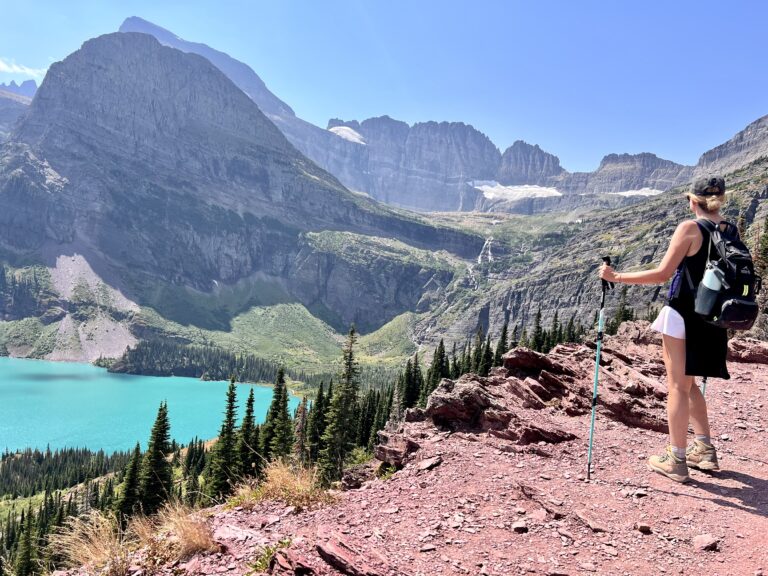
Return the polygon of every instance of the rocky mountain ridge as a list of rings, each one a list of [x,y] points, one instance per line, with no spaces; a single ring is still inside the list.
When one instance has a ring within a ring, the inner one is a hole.
[[[473,233],[433,224],[410,214],[395,211],[345,189],[336,179],[300,154],[253,102],[205,58],[163,46],[147,34],[115,33],[91,40],[63,61],[52,65],[29,110],[0,151],[0,245],[5,262],[36,262],[55,272],[67,258],[84,259],[93,276],[70,277],[57,287],[61,300],[46,350],[71,337],[79,339],[82,350],[90,350],[76,320],[78,305],[106,311],[113,322],[129,322],[136,307],[208,329],[228,327],[232,318],[255,303],[298,302],[340,331],[357,322],[362,330],[375,329],[402,313],[416,308],[425,293],[449,282],[456,271],[443,260],[474,258],[485,240]],[[234,310],[218,310],[215,325],[193,305],[187,311],[180,305],[215,293],[223,284],[247,291]],[[383,255],[366,263],[352,248],[360,245],[342,235],[379,239]],[[376,266],[387,267],[387,279],[380,279]],[[133,326],[133,332],[145,338],[140,326]],[[127,310],[115,303],[129,301]],[[398,242],[385,250],[386,241]]]
[[[624,324],[617,336],[609,337],[601,364],[592,478],[585,480],[594,351],[590,346],[559,346],[549,356],[518,348],[505,355],[505,365],[484,378],[469,374],[455,381],[443,380],[428,400],[426,408],[407,410],[403,421],[390,423],[375,451],[378,461],[349,470],[332,502],[302,510],[281,502],[241,498],[235,503],[206,510],[203,517],[217,550],[151,565],[157,574],[276,574],[393,576],[397,575],[478,574],[492,576],[534,574],[630,574],[642,576],[675,573],[736,574],[760,574],[768,560],[763,544],[767,510],[765,465],[760,454],[760,436],[766,432],[758,414],[768,395],[767,344],[743,339],[731,347],[731,382],[710,382],[706,392],[722,470],[715,475],[691,470],[691,483],[682,486],[647,470],[644,460],[664,447],[664,370],[657,333],[648,331],[648,323]],[[150,548],[134,550],[129,555],[130,566],[139,571],[156,557],[158,546],[172,546],[176,535],[171,532]],[[387,472],[379,477],[374,474],[377,464]],[[679,506],[690,499],[696,506]]]
[[[0,83],[0,91],[8,92],[31,99],[35,94],[38,86],[35,80],[27,80],[23,81],[19,84],[12,80],[8,83]]]
[[[705,153],[701,156],[695,169],[696,175],[706,175],[712,173],[727,173],[740,168],[752,162],[768,156],[768,114],[753,122],[726,142]]]
[[[690,177],[690,168],[645,154],[622,159],[620,166],[614,166],[613,156],[608,156],[595,173],[569,174],[560,166],[557,157],[522,141],[516,142],[502,153],[482,132],[461,122],[421,122],[412,126],[385,116],[361,121],[330,120],[326,131],[296,117],[292,109],[269,91],[263,81],[249,67],[203,44],[191,43],[147,21],[133,16],[124,22],[119,30],[152,34],[162,43],[207,57],[245,92],[250,95],[297,149],[335,176],[348,188],[365,193],[378,200],[398,206],[421,211],[446,211],[484,209],[524,210],[532,208],[530,203],[488,203],[483,193],[471,184],[475,181],[497,180],[501,185],[533,185],[554,187],[566,194],[601,194],[646,189],[656,190],[683,183]],[[616,202],[632,201],[622,198]]]

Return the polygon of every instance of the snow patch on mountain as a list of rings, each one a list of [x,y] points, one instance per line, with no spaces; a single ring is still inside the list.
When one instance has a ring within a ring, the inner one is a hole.
[[[655,196],[663,193],[664,190],[655,189],[646,187],[640,189],[608,193],[610,194],[629,197],[632,196]]]
[[[494,181],[475,181],[470,184],[482,192],[485,197],[490,200],[500,199],[505,200],[518,200],[526,198],[535,198],[561,196],[561,192],[554,188],[535,185],[518,185],[506,186]]]
[[[337,127],[330,128],[329,131],[344,139],[357,144],[366,145],[365,138],[364,140],[363,136],[352,128],[347,126],[335,126]]]

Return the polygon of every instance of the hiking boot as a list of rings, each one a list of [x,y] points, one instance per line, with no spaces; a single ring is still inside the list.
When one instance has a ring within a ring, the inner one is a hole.
[[[693,444],[686,449],[686,464],[690,467],[706,471],[719,471],[719,466],[716,451],[714,446],[706,444],[698,440],[694,440]]]
[[[649,458],[647,462],[649,470],[657,472],[664,475],[673,480],[679,482],[685,482],[689,480],[688,471],[686,460],[674,456],[671,446],[667,446],[665,453],[659,456],[654,455]]]

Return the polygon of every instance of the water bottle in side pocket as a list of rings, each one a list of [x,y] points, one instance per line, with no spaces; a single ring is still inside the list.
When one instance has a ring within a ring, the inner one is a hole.
[[[711,260],[706,266],[702,280],[699,284],[695,301],[695,312],[703,316],[707,317],[711,316],[715,309],[720,295],[723,282],[723,273]]]

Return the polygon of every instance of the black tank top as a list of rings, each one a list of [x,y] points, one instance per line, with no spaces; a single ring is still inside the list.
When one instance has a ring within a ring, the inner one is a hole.
[[[727,330],[713,325],[703,320],[695,311],[694,303],[697,288],[702,279],[708,258],[710,240],[708,231],[697,221],[697,223],[703,238],[701,248],[691,256],[686,256],[678,267],[672,285],[679,281],[679,288],[676,295],[670,298],[669,306],[678,312],[684,320],[686,332],[686,376],[703,376],[730,379],[726,364],[727,346]],[[692,283],[692,289],[685,277],[686,267]]]
[[[709,244],[709,232],[702,225],[697,222],[698,227],[703,239],[701,246],[697,252],[690,256],[686,256],[678,267],[673,280],[673,285],[679,282],[679,289],[676,296],[672,296],[669,301],[670,307],[678,311],[681,315],[694,312],[694,304],[696,291],[702,279],[708,258]],[[686,268],[691,280],[692,286],[689,284],[685,274]]]

